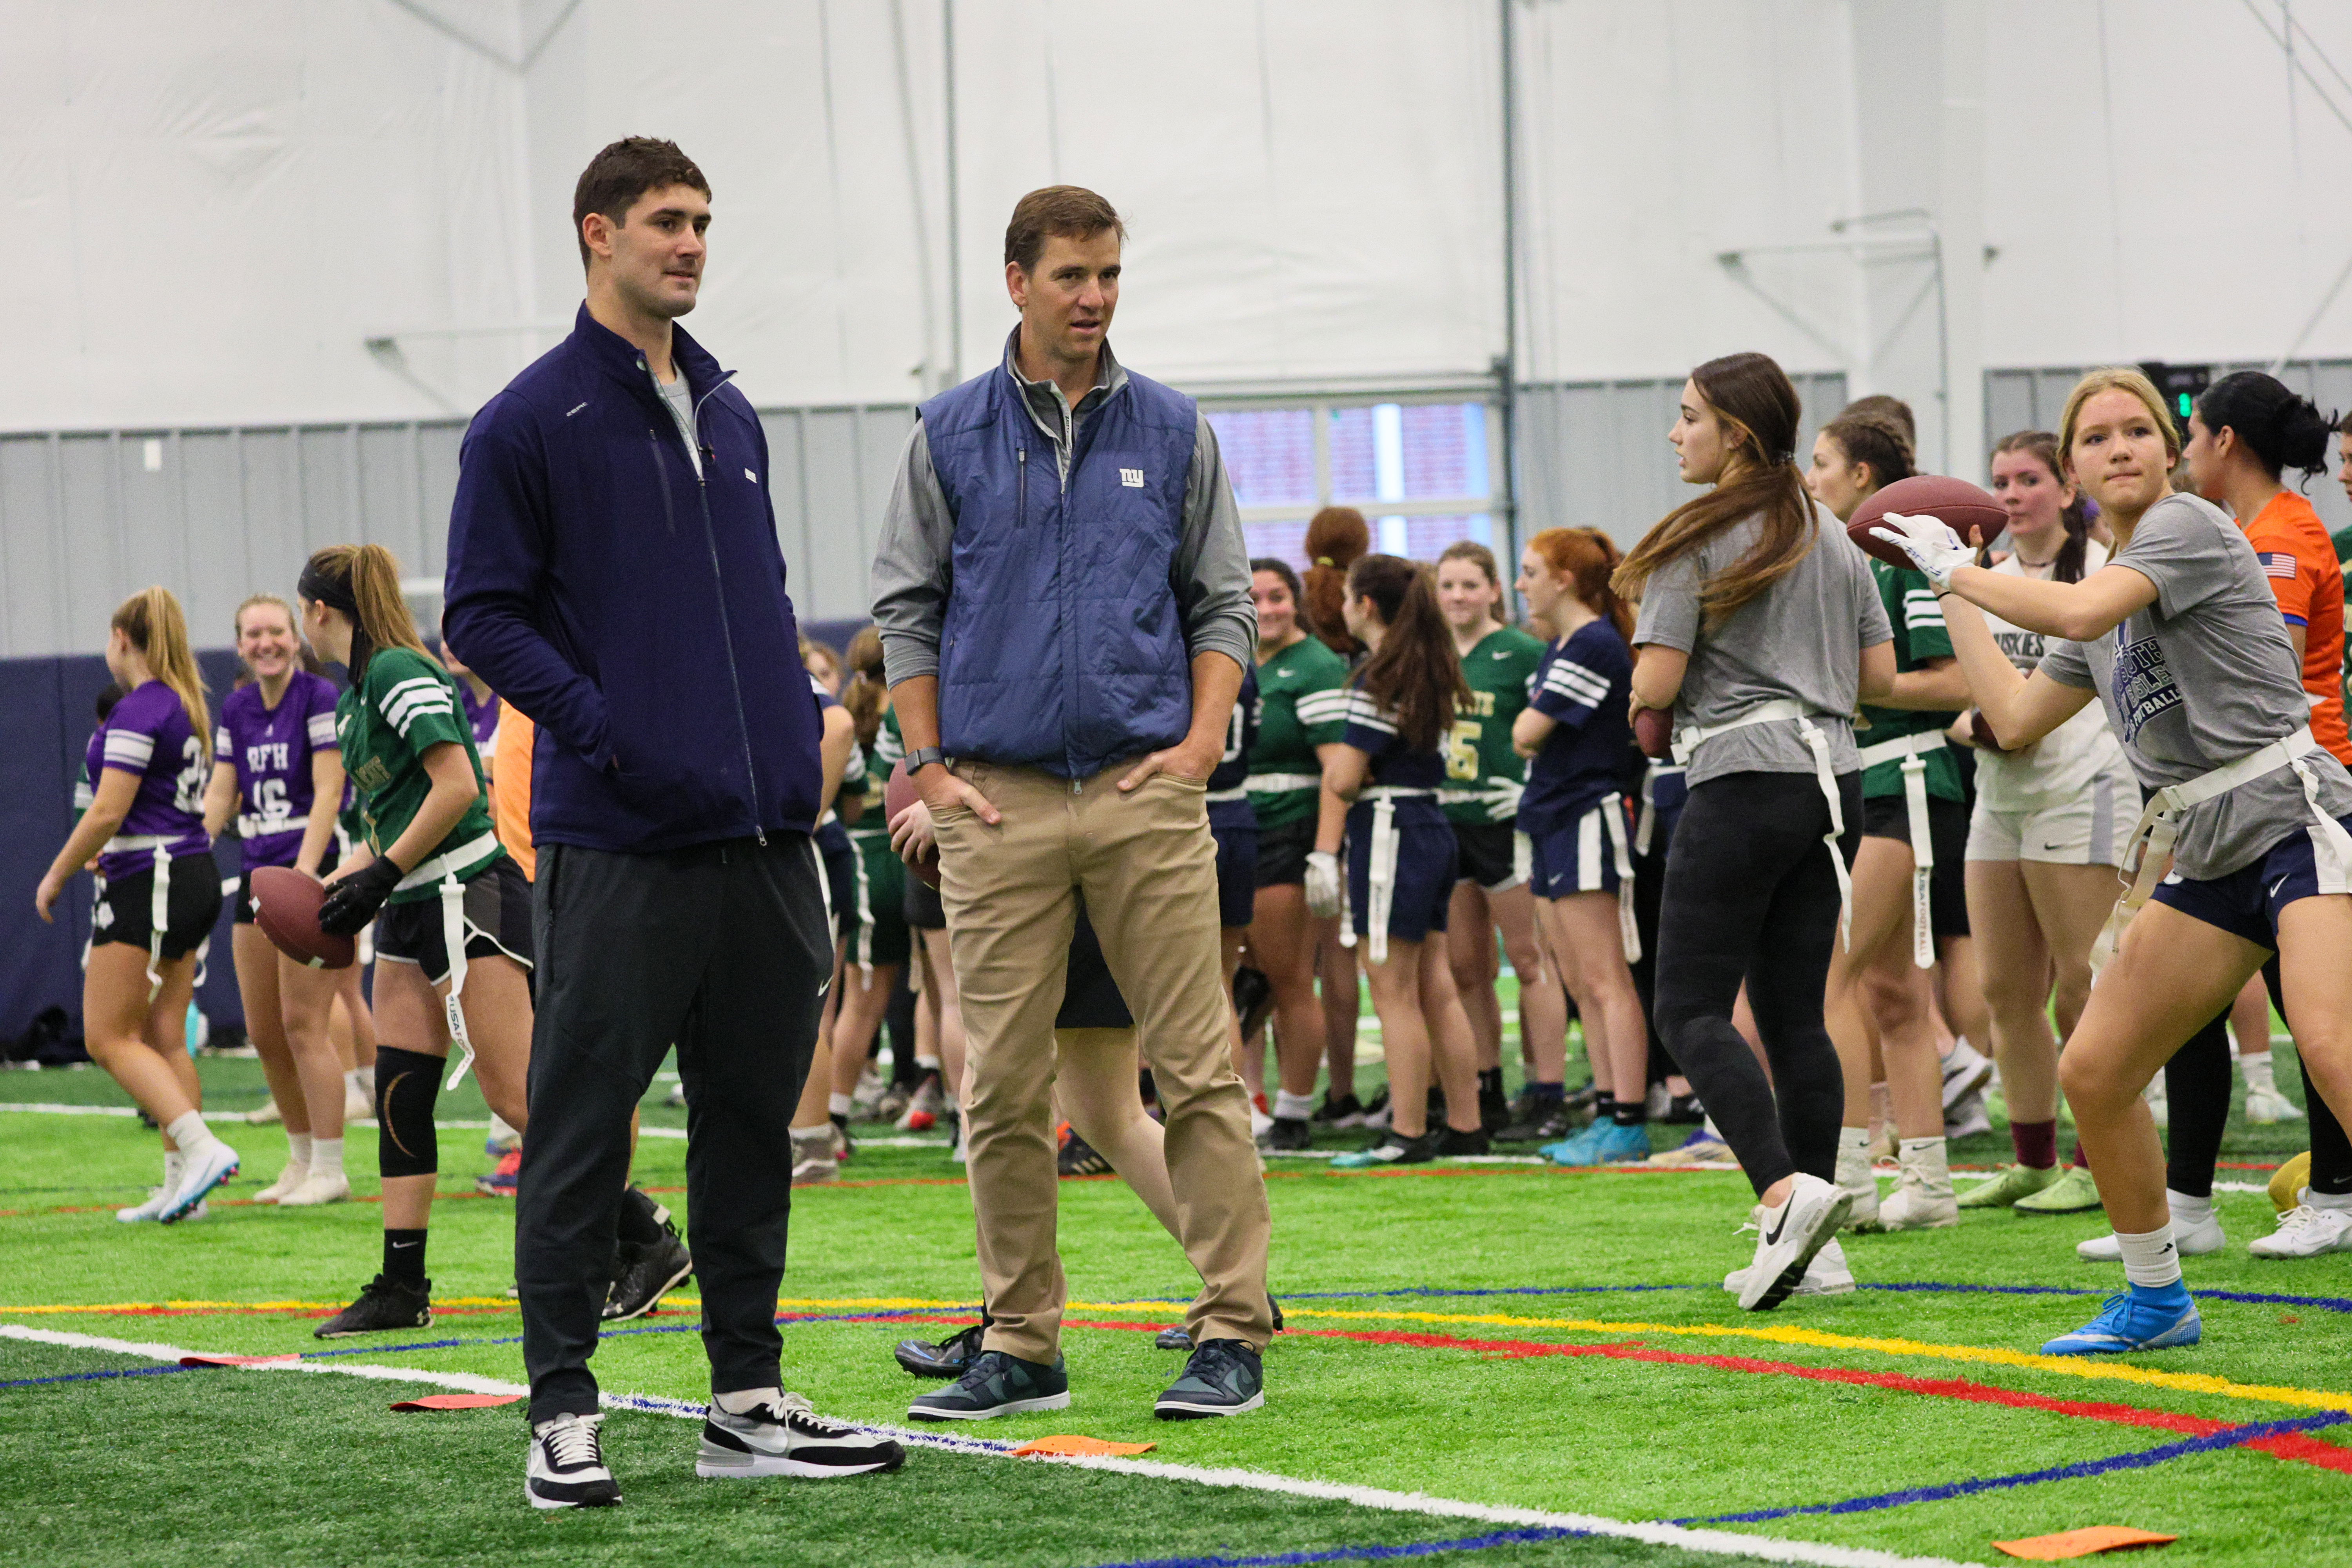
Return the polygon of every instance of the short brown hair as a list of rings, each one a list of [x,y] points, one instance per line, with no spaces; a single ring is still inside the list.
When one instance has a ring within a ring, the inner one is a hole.
[[[706,199],[711,195],[710,184],[697,165],[672,141],[630,136],[605,146],[593,158],[576,183],[572,220],[584,269],[591,258],[583,232],[584,218],[592,213],[603,215],[617,227],[625,224],[627,211],[647,192],[681,184],[699,191]]]
[[[1093,191],[1072,185],[1054,185],[1032,191],[1018,200],[1005,233],[1004,259],[1026,273],[1033,271],[1049,237],[1087,239],[1106,230],[1115,231],[1123,244],[1126,235],[1123,221],[1108,201]]]

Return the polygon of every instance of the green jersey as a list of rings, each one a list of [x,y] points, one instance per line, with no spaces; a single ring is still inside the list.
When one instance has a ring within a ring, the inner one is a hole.
[[[1339,743],[1344,728],[1346,663],[1322,641],[1309,635],[1260,663],[1256,671],[1260,694],[1259,729],[1247,760],[1249,798],[1261,828],[1286,825],[1316,814],[1321,767],[1316,746]]]
[[[1928,659],[1954,657],[1943,612],[1928,580],[1916,570],[1895,567],[1873,558],[1870,565],[1890,625],[1898,673],[1918,670]],[[1949,728],[1956,713],[1863,706],[1854,738],[1864,752],[1879,743]],[[1926,784],[1930,796],[1958,802],[1966,798],[1953,748],[1946,745],[1926,753]],[[1866,768],[1863,781],[1864,799],[1901,795],[1904,792],[1900,758]]]
[[[467,881],[504,853],[492,830],[480,759],[453,679],[436,661],[405,647],[375,650],[367,659],[363,678],[338,699],[335,726],[348,774],[355,787],[364,842],[380,856],[404,833],[432,788],[423,760],[425,751],[443,742],[462,746],[476,784],[476,797],[453,828],[420,864],[391,896],[391,903],[415,902],[437,897],[436,884],[449,871]]]
[[[1447,783],[1439,792],[1439,801],[1450,821],[1466,825],[1513,822],[1525,774],[1525,761],[1514,752],[1511,736],[1514,721],[1528,700],[1528,685],[1542,660],[1546,644],[1517,628],[1503,626],[1487,635],[1460,660],[1464,677],[1474,696],[1443,742]]]
[[[853,838],[863,840],[881,839],[887,848],[888,832],[884,800],[888,778],[906,751],[894,708],[885,708],[872,745],[865,747],[866,809],[849,831]]]

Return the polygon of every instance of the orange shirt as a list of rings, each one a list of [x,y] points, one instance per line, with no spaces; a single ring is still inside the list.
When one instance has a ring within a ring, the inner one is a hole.
[[[527,879],[535,879],[535,852],[530,826],[534,725],[511,704],[500,700],[501,710],[495,742],[493,774],[498,784],[491,795],[494,827],[500,843],[517,861]]]
[[[2348,736],[2342,696],[2345,657],[2345,584],[2332,540],[2307,499],[2283,489],[2243,526],[2287,622],[2305,627],[2304,686],[2314,700],[2310,722],[2316,740],[2340,760],[2352,764],[2352,736]]]

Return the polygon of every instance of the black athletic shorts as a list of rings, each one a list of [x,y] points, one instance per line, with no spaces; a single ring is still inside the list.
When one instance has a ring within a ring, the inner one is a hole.
[[[846,940],[856,927],[857,858],[846,828],[836,819],[819,826],[813,841],[823,864],[836,939]]]
[[[251,886],[253,872],[260,868],[247,866],[241,874],[234,908],[234,923],[249,924],[254,923],[255,907]],[[334,843],[331,840],[316,873],[322,880],[338,867],[340,856]]]
[[[1057,1029],[1102,1028],[1131,1028],[1132,1016],[1110,973],[1081,900],[1068,956],[1066,995],[1055,1023]]]
[[[169,868],[165,928],[160,953],[165,962],[175,961],[195,951],[211,935],[220,913],[223,898],[220,871],[209,851],[172,857]],[[92,946],[120,942],[148,950],[152,931],[153,874],[152,870],[107,881],[92,910]]]
[[[1313,850],[1317,822],[1314,813],[1294,822],[1277,826],[1259,826],[1256,837],[1255,887],[1261,889],[1274,886],[1304,884],[1306,858]]]
[[[1212,821],[1211,827],[1216,849],[1216,869],[1221,928],[1236,931],[1253,922],[1258,859],[1258,829],[1253,825],[1221,826]]]
[[[1526,868],[1520,865],[1518,847],[1519,836],[1514,823],[1470,824],[1456,822],[1452,824],[1457,843],[1457,879],[1475,882],[1483,890],[1495,894],[1523,884],[1527,879]]]
[[[1935,861],[1930,880],[1930,921],[1932,932],[1937,939],[1970,935],[1965,896],[1965,861],[1970,808],[1965,804],[1930,795],[1927,803],[1930,843]],[[1904,795],[1875,796],[1864,801],[1863,836],[1910,842],[1909,818]]]
[[[512,857],[504,853],[466,883],[463,900],[464,951],[468,961],[503,954],[529,971],[533,967],[531,886]],[[385,905],[375,927],[374,948],[377,960],[418,964],[429,984],[438,985],[449,978],[450,963],[444,938],[442,900],[437,892],[429,899]]]
[[[946,923],[940,892],[937,888],[927,884],[909,868],[906,876],[902,910],[906,925],[915,931],[945,930]]]

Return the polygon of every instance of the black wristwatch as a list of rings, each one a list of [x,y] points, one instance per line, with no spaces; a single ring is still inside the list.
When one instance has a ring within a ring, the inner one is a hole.
[[[906,760],[908,776],[911,778],[922,769],[932,764],[947,765],[949,760],[945,752],[938,746],[929,746],[916,749],[907,753]]]

